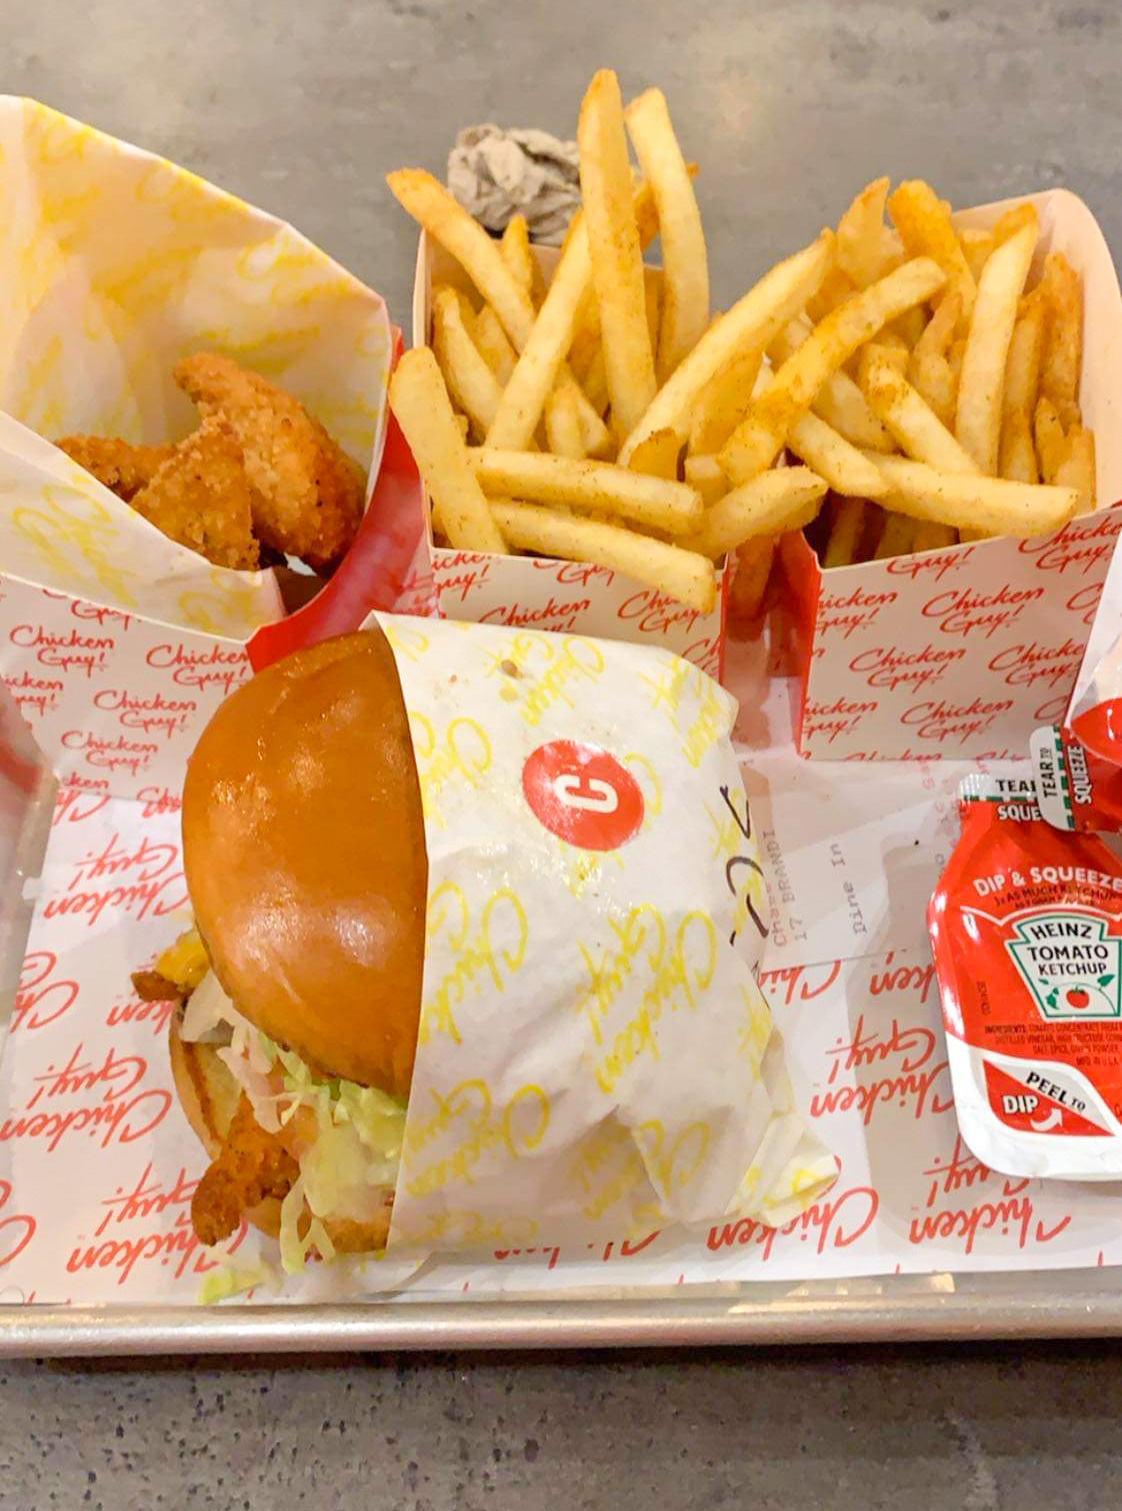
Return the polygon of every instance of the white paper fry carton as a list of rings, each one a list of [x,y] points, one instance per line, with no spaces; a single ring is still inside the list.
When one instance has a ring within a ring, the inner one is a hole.
[[[587,635],[667,648],[718,678],[723,668],[727,598],[731,570],[728,566],[719,574],[717,603],[709,614],[698,613],[658,590],[606,568],[548,558],[472,554],[439,546],[433,542],[428,498],[419,483],[414,504],[422,547],[416,562],[413,587],[421,598],[405,596],[397,606],[409,613],[430,594],[446,618]],[[420,238],[413,299],[413,346],[425,345],[429,338],[433,281],[464,286],[464,275],[444,250],[423,231]],[[555,248],[532,248],[543,269],[550,273],[560,255]]]
[[[1049,250],[1062,251],[1084,280],[1084,336],[1080,401],[1085,422],[1096,434],[1098,511],[1073,520],[1052,536],[1022,540],[998,538],[936,551],[824,571],[801,535],[786,536],[782,556],[798,611],[798,654],[801,684],[797,740],[801,754],[822,759],[975,758],[1026,754],[1033,729],[1061,718],[1071,693],[1122,520],[1122,296],[1108,247],[1089,209],[1069,191],[1054,190],[1030,196],[1042,223],[1035,272]],[[1019,200],[1009,200],[960,213],[956,224],[986,227]]]
[[[177,167],[28,100],[0,97],[0,175],[7,223],[0,258],[5,296],[0,318],[0,675],[64,782],[125,797],[178,793],[186,758],[215,705],[249,673],[252,637],[284,614],[275,575],[218,568],[171,541],[50,443],[78,432],[151,443],[179,439],[198,422],[193,406],[171,381],[177,360],[201,349],[225,352],[301,398],[345,450],[377,477],[394,334],[383,301],[290,227]]]

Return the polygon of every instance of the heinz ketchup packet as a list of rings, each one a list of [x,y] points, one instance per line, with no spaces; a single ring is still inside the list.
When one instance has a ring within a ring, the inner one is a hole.
[[[976,1157],[1004,1175],[1107,1181],[1122,1176],[1122,865],[1100,840],[1084,834],[1058,832],[1043,819],[1030,778],[999,778],[977,775],[967,778],[958,790],[962,835],[928,909],[928,920],[941,996],[957,1116],[963,1138]]]

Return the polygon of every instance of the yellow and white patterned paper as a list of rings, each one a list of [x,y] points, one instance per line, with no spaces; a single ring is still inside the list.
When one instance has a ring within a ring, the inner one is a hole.
[[[198,349],[224,352],[295,394],[363,467],[376,474],[382,444],[386,386],[393,345],[383,300],[288,226],[181,168],[28,100],[0,96],[0,175],[6,223],[0,259],[0,566],[12,578],[165,624],[243,640],[281,612],[273,575],[221,570],[167,539],[48,443],[67,433],[86,432],[151,443],[179,439],[198,423],[193,406],[171,381],[174,362]]]
[[[390,1243],[443,1250],[640,1235],[673,1222],[695,1224],[737,1214],[779,1224],[803,1210],[836,1179],[836,1162],[808,1130],[794,1104],[781,1042],[755,978],[766,930],[766,894],[739,767],[730,743],[736,702],[702,671],[664,650],[493,626],[378,615],[394,650],[411,726],[421,788],[429,861],[427,936],[420,1031]],[[588,813],[609,815],[598,841],[624,818],[631,834],[614,849],[586,848]],[[577,843],[559,837],[554,820],[571,803],[578,814]],[[580,753],[569,771],[550,764],[557,750]]]

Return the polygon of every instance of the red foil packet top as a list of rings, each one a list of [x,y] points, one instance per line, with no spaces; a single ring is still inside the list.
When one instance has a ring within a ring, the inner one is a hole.
[[[1041,815],[1031,778],[999,778],[977,775],[967,778],[958,790],[962,835],[929,906],[928,920],[941,996],[957,1118],[964,1141],[978,1159],[1004,1175],[1103,1181],[1122,1177],[1122,865],[1101,840],[1085,834],[1057,832]]]
[[[1122,767],[1086,746],[1071,730],[1061,726],[1043,726],[1035,731],[1030,742],[1035,797],[1044,819],[1057,830],[1080,832],[1122,833]]]

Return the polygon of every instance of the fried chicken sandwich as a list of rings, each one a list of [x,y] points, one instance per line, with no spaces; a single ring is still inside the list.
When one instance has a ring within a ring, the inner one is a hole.
[[[212,1160],[193,1197],[192,1219],[200,1240],[213,1245],[235,1232],[244,1218],[280,1238],[284,1267],[299,1270],[308,1254],[362,1253],[383,1247],[388,1231],[418,1031],[424,947],[427,864],[420,792],[403,698],[391,649],[377,628],[303,649],[261,672],[223,703],[204,732],[188,767],[182,813],[184,869],[197,925],[135,980],[139,993],[179,997],[169,1039],[174,1080],[185,1114]]]

